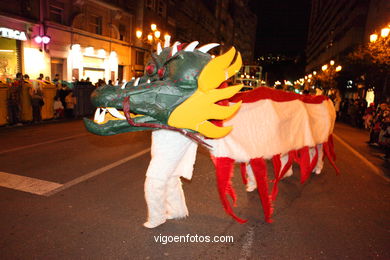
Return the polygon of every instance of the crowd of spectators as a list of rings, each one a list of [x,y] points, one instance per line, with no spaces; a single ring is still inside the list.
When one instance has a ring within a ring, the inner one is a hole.
[[[369,132],[367,144],[377,147],[384,152],[383,159],[388,160],[390,159],[390,106],[385,100],[376,105],[372,103],[368,105],[364,99],[357,100],[349,99],[343,99],[340,103],[339,108],[337,111],[337,120],[351,125],[358,128],[365,129]]]
[[[44,90],[41,84],[52,84],[56,86],[56,93],[53,102],[54,118],[64,118],[62,117],[72,118],[74,107],[76,103],[76,99],[73,94],[72,90],[67,83],[61,81],[57,73],[51,82],[50,77],[40,74],[36,80],[30,80],[29,74],[22,75],[22,73],[17,73],[15,79],[8,81],[9,89],[8,87],[7,97],[8,125],[20,125],[22,122],[22,104],[30,104],[32,111],[32,122],[23,122],[24,123],[37,123],[42,121],[42,108],[45,104]],[[28,101],[23,101],[23,98],[27,98]],[[27,90],[27,93],[22,93]]]

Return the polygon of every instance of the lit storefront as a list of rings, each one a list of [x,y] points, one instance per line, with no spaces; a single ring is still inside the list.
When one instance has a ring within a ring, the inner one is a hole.
[[[31,79],[36,79],[42,72],[45,76],[50,75],[50,55],[45,49],[43,44],[39,44],[32,39],[39,34],[41,25],[22,20],[0,16],[0,80],[4,82],[8,79],[13,79],[18,72],[29,75]]]
[[[97,82],[99,79],[103,79],[107,82],[109,80],[115,81],[118,74],[118,57],[116,52],[112,50],[109,54],[106,50],[102,49],[95,50],[93,47],[89,46],[85,47],[81,47],[80,44],[73,44],[69,52],[68,61],[71,65],[72,79],[83,80],[89,79],[93,83]]]
[[[22,31],[16,30],[9,28],[0,26],[0,80],[5,83],[8,77],[8,79],[14,78],[16,73],[21,71],[22,64],[21,59],[22,55],[21,54],[22,42],[27,40],[26,33]]]

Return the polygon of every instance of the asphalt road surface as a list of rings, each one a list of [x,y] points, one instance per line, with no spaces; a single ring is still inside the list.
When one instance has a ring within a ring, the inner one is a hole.
[[[150,133],[142,132],[103,137],[87,133],[80,120],[13,128],[5,127],[0,128],[0,259],[390,259],[390,202],[389,179],[378,174],[370,164],[339,139],[335,139],[339,176],[327,161],[322,175],[314,175],[303,185],[299,183],[299,169],[294,167],[295,175],[280,182],[272,224],[265,223],[259,198],[256,192],[246,193],[237,166],[233,181],[238,197],[238,203],[234,210],[237,215],[248,220],[247,224],[238,224],[224,212],[218,197],[213,166],[206,149],[199,148],[192,181],[184,181],[184,189],[190,216],[180,220],[171,220],[156,229],[146,229],[142,225],[146,219],[146,205],[144,200],[143,185],[145,174],[150,158]],[[173,243],[175,236],[183,241]],[[336,128],[336,135],[344,129]],[[269,164],[269,175],[273,168]]]

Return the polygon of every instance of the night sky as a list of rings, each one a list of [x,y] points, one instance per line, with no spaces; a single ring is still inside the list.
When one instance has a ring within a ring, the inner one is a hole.
[[[255,53],[255,58],[272,54],[273,56],[282,55],[287,57],[287,60],[276,63],[270,64],[266,62],[260,62],[264,72],[267,72],[268,79],[270,84],[277,80],[295,80],[303,75],[306,62],[305,57],[305,49],[307,38],[309,15],[310,17],[310,0],[250,0],[250,4],[252,8],[256,13],[258,17],[257,31]]]
[[[258,18],[256,50],[256,55],[262,55],[268,53],[277,53],[294,56],[303,52],[306,45],[309,15],[309,0],[251,0],[251,4],[256,11]]]

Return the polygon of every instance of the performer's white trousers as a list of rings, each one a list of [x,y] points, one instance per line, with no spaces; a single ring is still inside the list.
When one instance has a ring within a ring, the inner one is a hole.
[[[177,132],[166,130],[156,130],[152,134],[151,160],[146,174],[145,189],[145,197],[148,208],[148,220],[144,225],[147,227],[152,228],[164,223],[166,219],[187,217],[188,213],[180,177],[191,179],[196,156],[197,144],[185,136]]]

